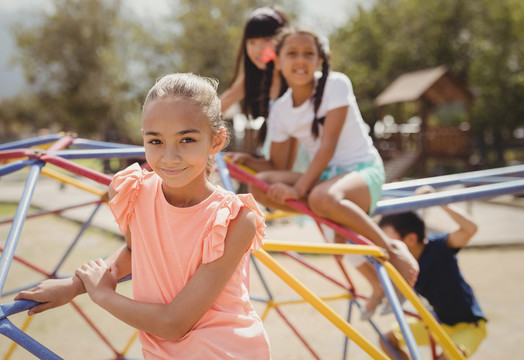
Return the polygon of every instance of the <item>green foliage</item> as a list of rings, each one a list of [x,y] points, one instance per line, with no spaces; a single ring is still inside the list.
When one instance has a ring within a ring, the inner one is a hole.
[[[31,93],[38,102],[38,122],[70,131],[74,131],[85,137],[104,138],[108,132],[122,131],[127,113],[138,110],[133,100],[127,96],[130,86],[130,80],[127,75],[126,46],[118,46],[118,41],[125,39],[128,28],[121,15],[121,5],[119,0],[104,1],[94,0],[53,0],[56,11],[41,15],[40,23],[34,26],[18,26],[13,29],[19,50],[17,59],[23,66],[26,78],[30,85]]]
[[[52,0],[54,9],[47,13],[36,13],[37,23],[31,21],[28,25],[18,24],[12,29],[19,49],[14,62],[22,65],[26,79],[30,86],[30,92],[3,102],[0,117],[4,126],[0,128],[0,136],[9,138],[15,131],[16,124],[22,121],[27,129],[49,128],[53,131],[72,131],[83,137],[91,137],[113,141],[139,142],[140,114],[140,105],[154,80],[163,74],[174,72],[191,72],[220,79],[220,92],[226,89],[232,78],[236,54],[248,14],[258,7],[271,4],[276,2],[253,0],[173,0],[171,13],[160,19],[139,18],[120,0]],[[287,9],[295,9],[294,0],[284,0],[287,4],[277,1]]]
[[[344,72],[351,78],[365,119],[370,122],[377,120],[373,99],[397,77],[403,73],[441,65],[445,65],[464,79],[470,86],[476,95],[472,125],[481,143],[487,133],[499,147],[522,122],[524,115],[524,53],[524,3],[516,0],[503,0],[496,2],[485,0],[470,1],[457,0],[422,1],[416,0],[377,0],[375,6],[367,10],[360,8],[357,14],[333,33],[330,40],[334,54],[332,64],[334,69]]]
[[[171,21],[178,24],[171,39],[174,47],[172,56],[175,70],[181,72],[190,72],[219,79],[220,83],[219,93],[223,91],[231,84],[236,56],[242,36],[245,22],[249,14],[256,8],[280,2],[273,2],[254,0],[179,0],[174,3],[174,9]],[[290,7],[294,8],[289,0]],[[288,6],[282,6],[285,10]]]

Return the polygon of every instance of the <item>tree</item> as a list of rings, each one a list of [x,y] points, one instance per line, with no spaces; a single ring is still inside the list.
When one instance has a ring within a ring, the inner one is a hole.
[[[467,81],[476,94],[472,126],[479,140],[483,142],[486,137],[492,139],[498,150],[498,165],[502,163],[504,145],[508,137],[521,123],[524,116],[523,98],[524,65],[521,61],[524,49],[524,4],[514,0],[502,0],[495,3],[489,0],[470,1],[464,0],[421,1],[415,0],[377,0],[376,4],[368,10],[360,8],[357,14],[331,35],[333,53],[333,68],[346,73],[352,79],[364,117],[370,123],[377,119],[373,99],[398,76],[407,72],[441,65],[445,65]]]
[[[125,132],[126,119],[133,119],[133,114],[138,114],[138,103],[128,95],[132,87],[132,81],[128,76],[128,67],[126,61],[127,41],[132,35],[132,25],[124,20],[121,2],[117,0],[53,0],[54,10],[41,15],[39,24],[26,26],[18,24],[14,31],[18,47],[17,59],[22,65],[33,96],[38,99],[40,116],[48,126],[56,124],[64,130],[77,132],[80,136],[104,138],[111,132]]]
[[[234,64],[241,39],[245,22],[250,12],[259,7],[271,4],[280,3],[286,11],[292,12],[295,7],[292,1],[273,2],[254,0],[181,0],[174,2],[172,22],[176,24],[172,38],[173,50],[172,55],[173,65],[176,71],[185,72],[190,71],[201,75],[218,78],[220,82],[219,92],[225,90],[232,80]]]

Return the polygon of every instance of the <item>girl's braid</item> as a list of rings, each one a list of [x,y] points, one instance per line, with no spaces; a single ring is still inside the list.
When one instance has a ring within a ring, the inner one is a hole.
[[[311,130],[314,137],[318,137],[319,133],[319,127],[320,119],[316,116],[321,103],[325,87],[329,73],[329,52],[325,48],[320,42],[317,37],[317,42],[319,46],[319,56],[323,59],[322,66],[322,75],[318,82],[315,94],[314,95],[314,114],[315,114]]]

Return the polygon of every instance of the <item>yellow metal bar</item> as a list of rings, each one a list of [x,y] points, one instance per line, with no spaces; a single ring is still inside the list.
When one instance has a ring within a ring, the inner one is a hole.
[[[460,352],[451,339],[432,315],[426,308],[415,293],[391,263],[378,260],[384,265],[387,272],[391,279],[402,293],[413,305],[421,317],[423,322],[427,325],[435,340],[442,348],[448,358],[459,360],[465,360],[464,355]]]
[[[136,330],[135,330],[133,334],[126,345],[122,352],[122,355],[125,355],[129,350],[131,346],[136,339],[138,334]]]
[[[261,317],[261,320],[264,321],[268,314],[270,310],[274,307],[274,303],[270,302],[268,302],[266,307]]]
[[[302,214],[291,212],[280,210],[274,210],[276,211],[266,213],[265,216],[265,217],[267,221],[284,218],[293,217],[302,215]]]
[[[328,243],[322,244],[288,241],[265,240],[264,243],[263,249],[267,251],[277,251],[281,252],[290,251],[294,251],[303,253],[326,254],[350,254],[369,255],[378,258],[388,258],[387,253],[381,248],[376,246],[368,245],[340,244]]]
[[[331,301],[345,299],[352,299],[351,295],[348,293],[344,294],[331,296],[319,297],[322,301]],[[306,300],[302,299],[299,299],[295,300],[291,300],[274,302],[274,306],[282,306],[289,305],[302,304],[307,302]]]
[[[56,179],[64,183],[72,185],[80,189],[85,190],[101,197],[106,197],[106,192],[78,181],[75,179],[69,176],[47,167],[42,167],[42,173],[48,176]]]
[[[13,341],[11,344],[11,345],[4,358],[4,360],[8,360],[11,357],[18,345],[17,343]],[[33,316],[28,316],[24,322],[21,328],[22,331],[25,332],[29,326],[32,320],[33,320]]]
[[[253,175],[256,174],[256,171],[251,168],[250,168],[243,164],[234,164],[237,166],[247,172]],[[224,157],[224,160],[227,162],[231,162],[231,158],[229,157]]]
[[[385,354],[367,340],[317,296],[313,293],[296,278],[281,266],[265,251],[262,249],[253,254],[280,278],[290,287],[307,301],[318,311],[352,340],[374,359],[385,360],[389,359]]]

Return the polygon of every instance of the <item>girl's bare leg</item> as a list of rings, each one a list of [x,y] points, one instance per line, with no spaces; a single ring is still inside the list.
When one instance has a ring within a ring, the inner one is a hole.
[[[385,294],[378,276],[374,267],[368,260],[354,267],[363,275],[363,277],[367,280],[371,287],[372,291],[366,302],[365,306],[361,314],[361,319],[366,320],[370,318],[373,314],[378,306],[382,301]],[[334,242],[339,243],[346,244],[346,239],[342,236],[338,234],[335,234]]]
[[[389,253],[391,262],[412,287],[415,283],[419,272],[418,264],[403,242],[392,242],[366,212],[370,205],[370,195],[367,185],[362,177],[355,172],[338,176],[320,183],[313,188],[308,198],[308,204],[312,211],[318,215],[329,219],[340,224],[365,237],[378,246],[382,247]]]

